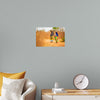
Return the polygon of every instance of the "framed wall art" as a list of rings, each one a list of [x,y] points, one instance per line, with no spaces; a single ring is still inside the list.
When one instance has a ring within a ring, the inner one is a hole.
[[[64,47],[65,45],[65,28],[63,27],[37,27],[36,30],[36,47]]]

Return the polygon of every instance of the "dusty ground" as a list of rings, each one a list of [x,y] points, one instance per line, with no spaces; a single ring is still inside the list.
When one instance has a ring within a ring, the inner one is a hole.
[[[47,46],[52,47],[64,47],[65,45],[65,43],[64,42],[60,42],[59,43],[60,39],[57,44],[55,40],[51,43],[50,39],[45,39],[44,42],[44,46],[49,47]]]
[[[58,38],[58,42],[57,44],[55,40],[54,39],[52,43],[51,44],[50,37],[50,32],[43,32],[39,31],[41,32],[36,32],[36,46],[39,47],[64,47],[65,46],[65,42],[61,42],[61,34]]]

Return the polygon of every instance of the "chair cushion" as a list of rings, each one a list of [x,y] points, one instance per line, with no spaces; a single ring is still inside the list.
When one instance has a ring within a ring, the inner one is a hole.
[[[6,73],[0,72],[0,95],[1,97],[1,92],[3,81],[3,77],[9,78],[12,79],[20,79],[24,78],[25,74],[25,72],[17,73]]]
[[[3,78],[3,84],[1,94],[2,99],[6,100],[4,99],[9,100],[20,100],[21,98],[22,91],[24,86],[25,80],[26,79],[11,79],[4,77]]]

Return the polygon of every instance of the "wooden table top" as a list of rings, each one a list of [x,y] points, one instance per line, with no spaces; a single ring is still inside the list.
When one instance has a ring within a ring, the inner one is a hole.
[[[72,89],[65,89],[66,93],[56,93],[56,94],[52,92],[52,89],[42,89],[42,95],[100,95],[100,89],[88,89],[84,90]]]

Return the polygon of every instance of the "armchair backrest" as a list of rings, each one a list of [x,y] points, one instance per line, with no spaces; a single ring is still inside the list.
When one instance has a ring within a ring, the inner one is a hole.
[[[36,86],[31,80],[27,79],[25,79],[25,82],[22,95],[23,100],[35,100],[36,92]]]

